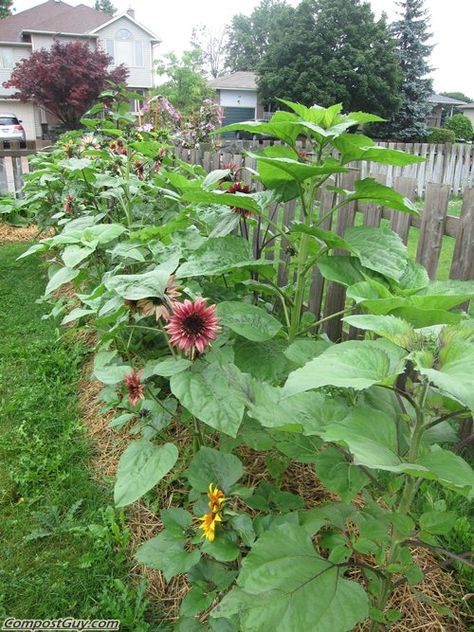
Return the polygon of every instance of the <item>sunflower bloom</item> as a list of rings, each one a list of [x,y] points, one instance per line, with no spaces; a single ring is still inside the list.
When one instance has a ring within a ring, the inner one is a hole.
[[[203,532],[202,538],[205,538],[211,542],[213,542],[215,538],[215,531],[217,523],[221,523],[222,519],[219,513],[208,512],[200,518],[201,523],[199,527]]]
[[[124,379],[129,401],[132,406],[135,406],[139,400],[144,400],[144,384],[141,383],[141,378],[143,371],[141,370],[137,372],[132,368],[130,374],[126,375]]]
[[[186,300],[182,303],[174,303],[173,308],[173,312],[168,323],[165,328],[170,336],[170,343],[179,349],[192,357],[194,357],[196,351],[201,354],[210,346],[212,341],[216,339],[219,330],[218,319],[215,313],[216,309],[216,305],[207,306],[206,300],[199,298],[193,302]]]
[[[217,486],[213,488],[212,482],[209,486],[208,493],[209,503],[209,507],[212,513],[217,513],[221,511],[223,502],[226,500],[224,494]]]
[[[237,181],[229,187],[227,192],[231,194],[235,194],[239,193],[250,194],[251,192],[251,187],[247,184],[241,182],[241,181]],[[231,207],[231,211],[239,215],[243,218],[249,218],[252,216],[252,212],[250,210],[242,208],[235,206],[236,207]]]

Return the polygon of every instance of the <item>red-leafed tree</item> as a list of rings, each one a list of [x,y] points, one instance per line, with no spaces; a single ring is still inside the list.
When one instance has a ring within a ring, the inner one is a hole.
[[[79,42],[63,43],[55,41],[51,49],[41,49],[33,52],[30,57],[16,64],[8,81],[2,84],[7,88],[16,88],[17,92],[14,96],[24,102],[30,101],[52,113],[69,129],[76,129],[80,127],[80,120],[84,113],[90,108],[107,85],[107,81],[122,83],[126,81],[128,70],[122,65],[109,72],[108,67],[113,59],[101,49],[93,49],[86,43]]]

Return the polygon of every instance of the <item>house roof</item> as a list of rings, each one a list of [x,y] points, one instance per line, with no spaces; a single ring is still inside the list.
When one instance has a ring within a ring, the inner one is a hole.
[[[151,38],[153,42],[162,42],[155,34],[142,24],[138,22],[128,11],[111,18],[108,15],[108,20],[90,31],[91,34],[97,34],[100,30],[122,18],[126,18],[147,33]]]
[[[21,32],[30,30],[60,33],[85,34],[110,21],[111,17],[84,4],[72,6],[61,0],[48,0],[48,1],[0,20],[0,41],[21,41]]]
[[[434,93],[427,99],[430,103],[442,105],[459,105],[465,104],[465,102],[442,95]]]
[[[208,86],[217,89],[229,89],[252,90],[257,90],[256,76],[254,72],[239,71],[221,76],[208,82]]]
[[[474,102],[470,102],[472,103],[463,103],[463,104],[458,106],[460,110],[461,109],[474,109]]]

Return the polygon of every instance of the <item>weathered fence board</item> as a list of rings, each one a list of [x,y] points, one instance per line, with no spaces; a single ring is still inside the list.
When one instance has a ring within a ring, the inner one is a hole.
[[[422,217],[417,253],[417,261],[422,264],[426,268],[431,279],[435,279],[439,260],[445,228],[449,198],[449,185],[438,185],[430,184],[427,188],[427,192]]]
[[[474,279],[474,186],[464,192],[463,204],[459,224],[459,231],[454,250],[452,263],[450,273],[450,278],[455,279]]]

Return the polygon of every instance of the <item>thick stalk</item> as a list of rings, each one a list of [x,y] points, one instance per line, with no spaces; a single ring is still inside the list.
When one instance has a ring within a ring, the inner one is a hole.
[[[424,410],[428,389],[428,382],[424,382],[422,386],[419,399],[415,408],[416,414],[415,424],[411,440],[410,448],[408,454],[408,462],[413,463],[418,457],[422,437],[425,430],[425,421]],[[408,476],[399,503],[397,510],[397,514],[402,515],[407,515],[416,494],[417,488],[417,480],[410,476]],[[386,566],[397,562],[400,548],[401,535],[394,529],[392,535],[390,547],[386,557]],[[378,609],[383,612],[385,608],[393,587],[390,579],[387,578],[382,581],[382,589],[376,604]],[[370,632],[377,632],[379,629],[379,623],[373,620],[370,628]]]
[[[306,284],[306,276],[305,274],[306,262],[308,255],[310,235],[303,233],[300,244],[297,263],[297,276],[295,297],[290,319],[289,337],[290,341],[296,337],[300,328],[300,322]]]

